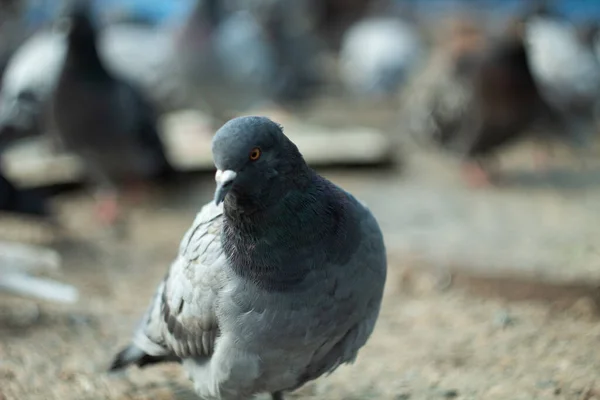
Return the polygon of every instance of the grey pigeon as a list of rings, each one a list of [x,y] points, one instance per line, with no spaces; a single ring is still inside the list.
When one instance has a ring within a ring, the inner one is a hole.
[[[182,76],[196,88],[193,94],[205,103],[214,113],[224,115],[271,103],[296,103],[310,98],[322,81],[320,63],[321,44],[312,30],[310,16],[303,0],[236,0],[227,2],[220,0],[197,0],[193,11],[185,23],[177,41],[178,59]]]
[[[133,364],[142,366],[165,361],[180,361],[192,380],[197,394],[204,399],[246,399],[255,394],[270,393],[274,399],[283,399],[283,394],[336,369],[341,364],[353,362],[373,331],[379,312],[386,275],[387,262],[382,233],[372,213],[351,195],[322,177],[308,167],[296,146],[284,135],[280,126],[264,117],[240,117],[227,122],[215,135],[212,148],[217,171],[215,201],[203,207],[181,242],[179,253],[158,290],[130,345],[116,356],[110,370],[118,370]]]
[[[106,201],[100,204],[101,216],[111,223],[116,221],[117,214],[116,190],[128,185],[142,183],[153,178],[169,176],[173,170],[168,161],[158,132],[156,111],[148,99],[132,84],[113,75],[104,65],[99,55],[96,43],[97,31],[92,20],[87,0],[74,3],[71,16],[71,25],[67,38],[67,55],[53,97],[53,109],[56,126],[64,145],[82,158],[91,177]]]
[[[2,80],[0,95],[0,138],[3,142],[44,133],[49,124],[47,110],[53,92],[61,73],[67,51],[67,38],[64,32],[48,29],[40,31],[33,35],[18,48],[8,61]],[[170,28],[154,29],[142,26],[122,23],[103,27],[98,34],[98,49],[100,57],[109,71],[124,78],[140,87],[159,108],[160,112],[187,107],[186,98],[188,90],[174,72],[173,62],[172,33]]]

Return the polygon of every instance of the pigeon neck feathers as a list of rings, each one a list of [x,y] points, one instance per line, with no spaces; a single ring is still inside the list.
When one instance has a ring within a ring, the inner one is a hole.
[[[350,195],[309,169],[308,179],[303,186],[292,188],[270,207],[257,213],[244,213],[225,203],[224,210],[223,247],[232,268],[238,275],[252,281],[258,286],[271,291],[290,291],[310,284],[311,280],[306,278],[314,271],[327,265],[335,264],[344,265],[358,247],[360,240],[356,209],[356,202]]]

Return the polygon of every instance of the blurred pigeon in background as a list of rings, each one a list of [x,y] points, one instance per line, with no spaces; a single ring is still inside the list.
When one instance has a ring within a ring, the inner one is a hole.
[[[123,189],[133,189],[131,185],[139,186],[146,180],[167,174],[173,170],[167,160],[157,128],[157,118],[154,108],[134,86],[109,72],[100,58],[97,48],[97,31],[91,17],[88,2],[84,0],[75,2],[71,11],[67,41],[67,55],[53,97],[53,113],[58,133],[67,149],[78,155],[85,164],[87,172],[96,185],[101,198],[98,204],[98,215],[104,222],[115,223],[118,216],[117,187],[124,185]]]
[[[489,171],[483,165],[500,148],[517,140],[534,128],[536,123],[553,117],[550,108],[541,96],[530,68],[528,56],[522,37],[523,33],[520,25],[512,20],[503,33],[497,37],[480,30],[468,21],[453,25],[450,34],[450,46],[443,71],[437,71],[439,77],[421,85],[415,84],[407,94],[404,101],[407,106],[406,114],[409,119],[411,132],[421,136],[425,135],[434,142],[460,155],[464,159],[463,170],[467,182],[475,187],[490,183]],[[414,93],[425,91],[426,95]],[[411,100],[418,100],[411,106]]]
[[[43,133],[52,125],[48,112],[50,96],[56,84],[66,56],[67,42],[64,32],[53,29],[44,29],[31,36],[13,55],[9,61],[3,78],[0,94],[0,141],[7,141],[22,137]],[[186,88],[174,74],[172,46],[174,29],[169,26],[157,28],[132,24],[121,23],[105,26],[98,35],[98,48],[102,61],[110,71],[135,83],[158,105],[161,111],[167,111],[186,106]]]
[[[449,19],[440,29],[438,41],[425,65],[409,84],[407,88],[401,95],[401,104],[402,116],[406,123],[406,127],[410,138],[420,145],[430,145],[435,143],[445,145],[450,141],[459,122],[468,111],[469,100],[472,95],[472,85],[468,71],[472,70],[474,64],[488,43],[488,38],[485,30],[469,17]]]
[[[9,140],[5,136],[20,137],[38,134],[44,127],[48,101],[61,69],[65,54],[64,40],[60,33],[41,31],[30,38],[16,51],[9,61],[2,79],[2,86],[0,94],[0,141],[4,142]]]
[[[27,30],[23,23],[24,15],[24,2],[19,0],[5,0],[0,2],[0,77],[5,67],[10,55],[26,36]]]
[[[259,18],[275,55],[277,71],[271,84],[273,100],[281,104],[292,103],[296,104],[313,96],[318,89],[323,84],[322,55],[325,46],[321,39],[317,36],[314,12],[308,0],[258,0],[261,7],[255,7],[254,12]]]
[[[418,60],[421,48],[420,38],[414,27],[407,21],[394,15],[394,10],[388,7],[375,15],[363,19],[350,27],[343,37],[340,58],[342,78],[346,87],[356,94],[377,97],[394,94],[406,79]]]
[[[177,56],[184,74],[195,87],[194,94],[201,105],[208,105],[213,113],[222,116],[232,112],[241,112],[268,104],[305,99],[319,81],[318,58],[320,46],[312,31],[311,17],[303,1],[292,2],[288,0],[258,0],[253,2],[210,0],[197,0],[196,7],[179,34]]]
[[[283,399],[283,394],[336,369],[341,364],[353,362],[372,332],[379,313],[386,275],[386,254],[382,234],[371,212],[351,195],[318,175],[307,166],[296,146],[283,133],[280,126],[263,117],[241,117],[228,122],[216,134],[213,140],[213,155],[217,169],[215,202],[204,206],[181,243],[179,254],[157,292],[130,345],[117,355],[110,370],[117,370],[132,365],[144,366],[164,361],[180,361],[193,381],[196,392],[203,398],[246,399],[257,393],[270,393],[273,399]]]
[[[596,132],[595,110],[600,96],[600,64],[595,56],[592,43],[586,43],[578,33],[576,26],[545,7],[533,11],[525,20],[526,28],[525,38],[533,74],[540,87],[541,93],[549,104],[559,112],[565,123],[571,143],[580,147],[588,145]]]
[[[191,100],[209,106],[214,115],[223,115],[232,110],[240,111],[267,100],[266,89],[275,70],[275,62],[273,50],[268,44],[259,22],[248,9],[235,10],[220,0],[197,0],[196,6],[181,30],[177,42],[177,52],[183,76],[194,88],[190,95],[196,97]]]
[[[59,254],[50,249],[10,242],[0,242],[0,290],[22,296],[32,297],[41,300],[48,300],[63,303],[74,303],[78,300],[79,292],[75,287],[46,278],[36,277],[29,274],[36,272],[55,272],[60,268],[61,258]]]
[[[540,94],[530,69],[526,50],[521,38],[516,36],[498,39],[483,53],[481,58],[476,64],[473,73],[473,94],[466,117],[459,125],[456,136],[450,145],[467,159],[475,162],[465,164],[466,179],[473,185],[479,185],[489,183],[488,171],[482,167],[482,162],[502,146],[509,144],[529,133],[537,121],[548,115],[549,109]]]

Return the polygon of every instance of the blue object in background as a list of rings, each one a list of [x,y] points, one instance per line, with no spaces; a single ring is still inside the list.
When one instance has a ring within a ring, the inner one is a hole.
[[[180,20],[188,14],[197,0],[92,0],[95,8],[99,15],[107,13],[117,13],[158,25],[173,20]],[[461,7],[471,8],[475,10],[490,11],[505,15],[523,10],[530,0],[395,0],[399,3],[410,2],[416,5],[417,12],[425,14],[438,14]],[[600,20],[600,1],[594,0],[551,0],[550,4],[560,12],[574,20],[588,20],[595,19]],[[61,0],[26,0],[28,4],[28,10],[26,16],[27,23],[32,27],[36,27],[51,21],[60,8]]]
[[[92,0],[93,7],[97,15],[117,14],[146,21],[154,25],[159,25],[172,20],[178,20],[185,17],[194,5],[195,0]],[[61,8],[62,1],[54,0],[27,0],[26,22],[32,29],[51,22],[58,13]]]
[[[532,1],[528,0],[395,0],[400,3],[410,2],[417,6],[417,10],[421,13],[426,14],[437,14],[452,10],[458,7],[462,8],[466,7],[474,10],[491,11],[495,13],[506,14],[513,13],[523,9]],[[557,9],[559,12],[576,21],[595,19],[600,19],[600,1],[594,0],[550,0],[549,4]]]

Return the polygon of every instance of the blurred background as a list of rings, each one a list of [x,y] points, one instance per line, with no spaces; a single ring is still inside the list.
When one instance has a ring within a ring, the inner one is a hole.
[[[178,249],[179,241],[202,205],[213,198],[214,168],[210,151],[211,136],[225,121],[239,115],[267,115],[282,125],[312,167],[365,202],[376,215],[385,234],[390,268],[382,312],[374,335],[354,366],[344,367],[291,395],[298,399],[600,399],[600,320],[598,316],[600,272],[600,176],[598,129],[600,90],[600,2],[589,0],[103,0],[92,1],[0,0],[0,361],[0,400],[97,399],[194,399],[190,385],[177,366],[163,366],[112,377],[105,372],[113,354],[128,338]]]

